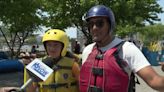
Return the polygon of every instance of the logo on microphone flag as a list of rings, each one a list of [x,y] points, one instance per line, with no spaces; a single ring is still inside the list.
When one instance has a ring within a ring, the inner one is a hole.
[[[31,63],[26,66],[27,71],[28,70],[36,76],[40,78],[40,79],[44,81],[51,75],[53,71],[50,67],[45,64],[40,60],[36,58],[37,59],[34,59]]]

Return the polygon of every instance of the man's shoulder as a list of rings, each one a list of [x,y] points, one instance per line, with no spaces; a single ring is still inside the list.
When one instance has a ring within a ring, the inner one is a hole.
[[[93,46],[97,43],[92,43],[88,45],[84,48],[84,52],[86,50],[92,50]]]
[[[84,63],[87,58],[89,54],[89,52],[90,54],[92,50],[95,44],[96,43],[92,43],[92,44],[87,45],[84,49],[82,53],[82,63]]]
[[[138,49],[134,43],[127,41],[126,40],[123,46],[124,49]]]

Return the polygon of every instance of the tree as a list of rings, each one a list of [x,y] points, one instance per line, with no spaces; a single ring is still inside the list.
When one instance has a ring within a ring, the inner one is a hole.
[[[1,0],[0,3],[0,20],[5,27],[5,31],[2,27],[0,30],[5,38],[6,32],[8,32],[8,37],[6,35],[6,41],[12,53],[12,57],[14,55],[18,55],[20,47],[22,46],[25,40],[28,36],[34,32],[34,31],[39,30],[40,26],[47,26],[45,27],[64,29],[68,27],[76,27],[83,32],[86,37],[87,37],[89,42],[91,42],[92,41],[88,31],[86,25],[82,19],[84,18],[84,14],[88,11],[88,9],[94,5],[101,4],[111,7],[115,14],[116,20],[118,27],[117,31],[124,28],[128,28],[128,32],[126,30],[119,33],[126,34],[129,32],[132,33],[132,31],[131,30],[144,26],[146,20],[148,23],[153,24],[153,21],[158,21],[157,13],[162,13],[162,8],[158,5],[156,0],[109,0],[111,1],[105,0],[73,0],[21,0]],[[19,42],[18,52],[16,54],[13,50],[13,49],[16,40],[17,38]],[[9,38],[12,40],[8,43],[8,42],[7,38]]]
[[[39,25],[40,25],[42,20],[41,19],[38,13],[37,13],[40,6],[39,0],[34,0],[36,1],[30,0],[4,0],[0,1],[0,20],[2,23],[0,30],[3,35],[9,48],[11,52],[11,57],[15,56],[17,57],[19,53],[20,49],[28,35],[32,34],[37,28],[38,30]],[[15,48],[17,47],[16,51],[15,52]],[[2,28],[2,24],[3,26],[5,28]]]
[[[150,25],[143,28],[141,32],[140,30],[140,33],[142,36],[141,35],[142,39],[141,37],[142,40],[145,44],[147,47],[151,42],[155,42],[163,40],[164,36],[164,25],[160,24],[155,24],[157,25]]]
[[[86,24],[82,21],[82,19],[84,16],[84,15],[88,10],[88,9],[94,5],[101,4],[108,6],[114,11],[116,19],[116,22],[118,26],[123,28],[128,26],[132,26],[132,28],[134,28],[141,27],[145,25],[145,21],[153,25],[154,21],[158,21],[160,20],[157,15],[157,13],[159,13],[163,12],[161,7],[159,5],[156,0],[109,0],[111,1],[105,0],[88,0],[90,1],[84,0],[78,0],[74,1],[70,0],[62,0],[62,3],[58,1],[49,1],[46,3],[45,4],[44,10],[48,11],[48,15],[50,15],[44,19],[48,20],[47,24],[49,24],[47,26],[62,28],[63,29],[72,26],[74,26],[81,30],[88,39],[90,41],[91,38],[88,31],[87,30]],[[122,31],[121,33],[125,34],[126,32]],[[116,29],[117,32],[120,29]],[[130,30],[129,31],[131,34]]]

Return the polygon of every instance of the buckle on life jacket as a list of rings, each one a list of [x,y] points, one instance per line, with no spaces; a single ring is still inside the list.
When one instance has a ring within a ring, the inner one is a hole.
[[[55,71],[60,70],[58,69],[62,69],[71,70],[73,68],[70,66],[63,66],[57,65],[53,65],[52,69]]]
[[[103,76],[103,68],[93,67],[92,69],[92,73],[95,75],[99,76]]]
[[[103,89],[95,86],[91,86],[90,85],[89,90],[88,92],[104,92],[101,90]]]
[[[102,54],[97,54],[95,58],[95,59],[102,60],[104,55]]]
[[[47,88],[51,88],[55,89],[61,87],[65,87],[69,88],[70,86],[74,86],[78,84],[75,82],[71,82],[73,83],[59,83],[61,84],[57,83],[45,84],[39,85],[39,87]]]
[[[60,68],[58,66],[54,65],[53,68],[54,71],[58,70]]]

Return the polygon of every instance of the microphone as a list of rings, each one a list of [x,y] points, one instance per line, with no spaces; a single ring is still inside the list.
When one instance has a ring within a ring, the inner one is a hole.
[[[49,57],[50,58],[43,59],[43,61],[40,60],[36,58],[37,59],[35,59],[30,63],[26,66],[26,70],[27,70],[30,76],[30,80],[29,78],[28,80],[25,84],[21,86],[21,88],[15,91],[9,91],[12,92],[23,92],[31,83],[35,81],[35,82],[44,81],[47,79],[48,79],[49,76],[53,73],[53,69],[51,69],[53,65],[53,59]]]

